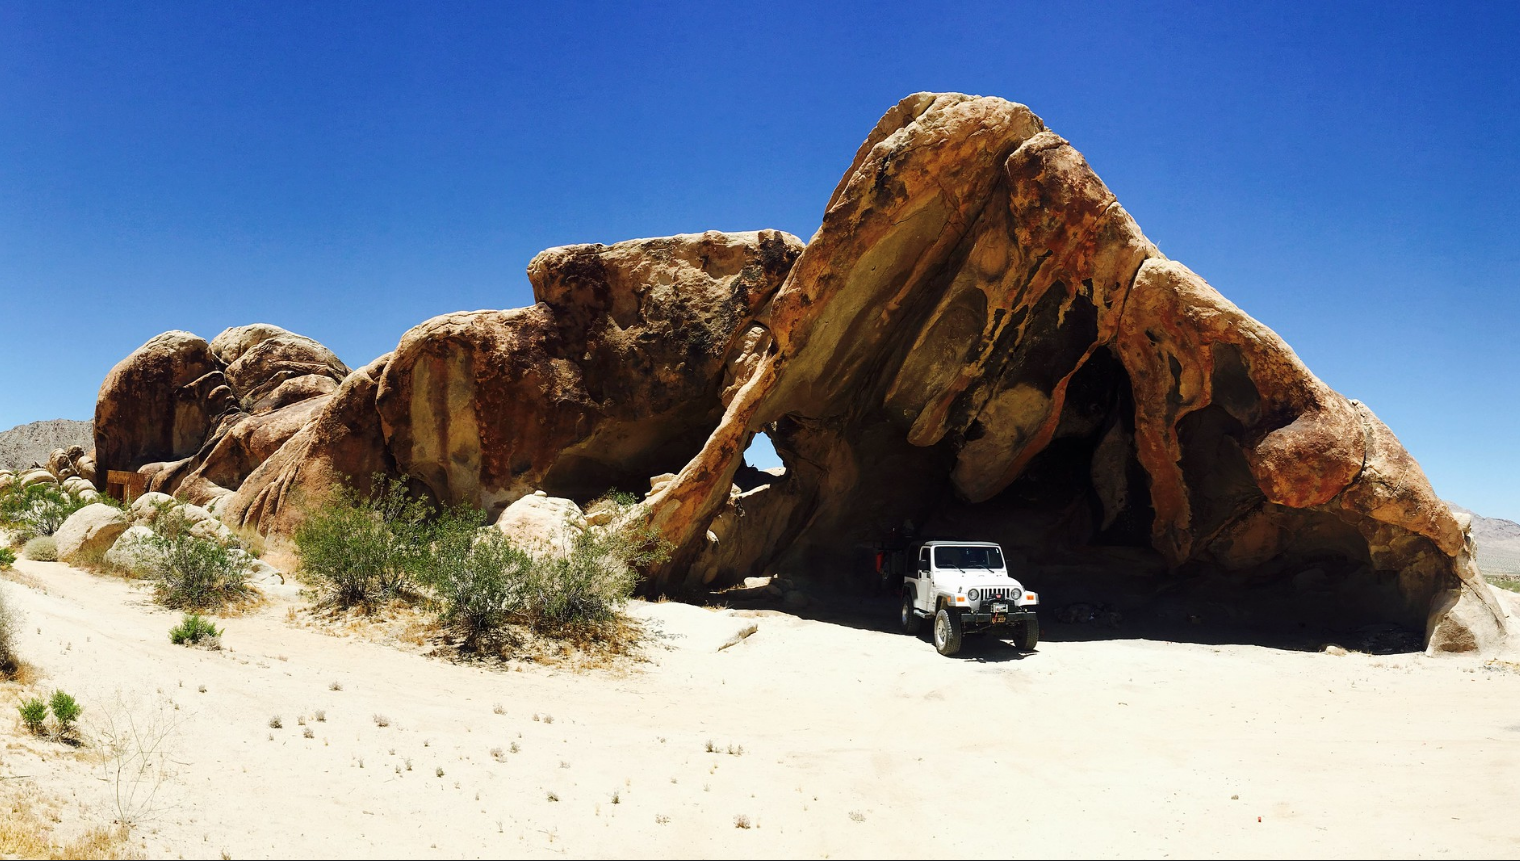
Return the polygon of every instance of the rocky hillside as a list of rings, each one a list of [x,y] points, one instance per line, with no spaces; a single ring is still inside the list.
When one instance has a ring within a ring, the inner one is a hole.
[[[25,424],[0,432],[0,469],[17,469],[30,466],[34,463],[46,463],[49,453],[55,449],[79,445],[88,451],[94,447],[93,436],[93,422],[62,419],[53,419]]]
[[[1476,544],[1479,567],[1487,575],[1520,576],[1520,523],[1499,518],[1485,517],[1453,504],[1452,509],[1472,516],[1472,534]]]

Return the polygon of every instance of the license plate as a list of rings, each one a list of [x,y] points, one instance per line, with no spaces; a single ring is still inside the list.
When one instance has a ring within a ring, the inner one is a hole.
[[[1008,612],[1009,606],[1005,603],[993,603],[991,609],[992,613],[1004,614]]]

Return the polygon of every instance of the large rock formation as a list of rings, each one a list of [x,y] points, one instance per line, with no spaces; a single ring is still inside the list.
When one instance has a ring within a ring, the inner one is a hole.
[[[806,246],[784,233],[704,234],[547,250],[528,266],[537,304],[525,309],[447,314],[408,331],[393,353],[352,374],[318,344],[264,325],[228,330],[210,344],[181,332],[159,336],[115,369],[103,387],[96,421],[100,468],[142,468],[155,487],[219,505],[223,518],[267,532],[289,532],[308,502],[346,481],[365,489],[371,473],[406,477],[439,502],[478,505],[492,518],[535,490],[583,504],[609,488],[636,490],[649,475],[676,472],[652,491],[645,509],[676,551],[647,581],[655,591],[724,583],[766,570],[841,582],[868,568],[873,549],[907,535],[940,532],[998,539],[1039,575],[1041,592],[1059,596],[1065,584],[1201,598],[1226,624],[1387,622],[1426,628],[1432,650],[1477,648],[1504,636],[1503,615],[1475,566],[1465,524],[1434,496],[1415,462],[1367,408],[1328,389],[1277,336],[1152,245],[1079,153],[1021,104],[956,94],[915,94],[890,110],[868,137],[828,203],[820,230]],[[769,433],[787,468],[779,477],[744,467],[743,453],[759,431]]]
[[[890,110],[862,147],[828,205],[823,223],[766,314],[775,344],[756,361],[702,452],[649,500],[655,521],[680,550],[654,577],[663,588],[737,577],[760,569],[859,571],[870,548],[906,526],[995,536],[1032,556],[1072,561],[1078,548],[1149,546],[1173,579],[1237,598],[1233,617],[1254,622],[1281,610],[1423,626],[1432,608],[1464,601],[1475,619],[1503,616],[1473,563],[1462,528],[1388,429],[1363,406],[1338,395],[1313,376],[1287,345],[1149,242],[1076,150],[1022,106],[997,99],[919,93]],[[730,487],[754,432],[769,430],[789,474],[762,493],[736,499]],[[733,550],[708,530],[738,507],[771,530],[760,554],[746,541]],[[1434,649],[1460,648],[1473,627],[1442,611],[1449,625],[1429,624]]]
[[[211,504],[234,492],[252,472],[308,422],[349,371],[328,349],[312,340],[264,323],[226,330],[210,343],[188,332],[175,331],[156,336],[122,361],[107,376],[98,395],[95,424],[96,466],[102,477],[107,470],[139,471],[149,475],[149,490],[180,494],[195,503]]]

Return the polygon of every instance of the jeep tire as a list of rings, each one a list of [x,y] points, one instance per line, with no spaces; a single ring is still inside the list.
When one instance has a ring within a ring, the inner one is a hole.
[[[957,612],[953,612],[942,607],[937,612],[934,618],[934,643],[937,651],[943,656],[952,656],[959,652],[963,638],[963,625],[961,615]]]
[[[918,616],[915,610],[914,592],[906,587],[902,592],[901,621],[901,629],[903,633],[912,636],[920,633],[922,629],[922,618]]]
[[[1040,626],[1037,618],[1032,618],[1018,623],[1015,633],[1015,644],[1020,651],[1029,652],[1035,651],[1040,635]]]

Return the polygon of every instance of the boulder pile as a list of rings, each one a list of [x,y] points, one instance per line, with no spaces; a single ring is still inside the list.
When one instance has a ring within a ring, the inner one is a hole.
[[[1418,465],[1371,410],[1321,383],[1279,337],[1151,243],[1079,153],[1024,106],[995,98],[919,93],[891,108],[868,136],[825,207],[821,228],[807,244],[783,232],[709,233],[545,250],[527,268],[537,304],[523,309],[445,314],[406,332],[394,351],[353,372],[317,343],[266,324],[230,329],[209,342],[182,331],[157,336],[114,368],[102,386],[95,421],[98,468],[142,471],[151,485],[262,533],[290,533],[305,506],[345,481],[365,490],[372,475],[403,476],[437,502],[474,504],[514,535],[549,516],[549,497],[584,504],[611,488],[634,492],[659,475],[642,508],[675,549],[669,561],[646,575],[651,591],[735,583],[763,573],[846,579],[893,539],[936,532],[993,539],[1055,572],[1103,563],[1137,577],[1210,591],[1232,615],[1267,593],[1357,619],[1423,628],[1432,651],[1484,649],[1504,638],[1504,613],[1475,566],[1467,524],[1435,496]],[[744,465],[744,452],[758,432],[768,433],[787,469],[767,474]]]

